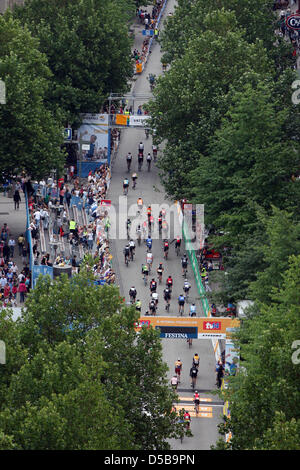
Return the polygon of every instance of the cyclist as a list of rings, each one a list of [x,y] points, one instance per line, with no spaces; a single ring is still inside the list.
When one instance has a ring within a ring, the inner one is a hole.
[[[136,181],[138,177],[136,173],[134,172],[131,177],[132,179],[132,189],[135,189],[136,185]]]
[[[126,158],[127,160],[127,165],[128,171],[129,173],[130,169],[132,161],[132,154],[129,152]]]
[[[128,218],[126,222],[127,236],[128,240],[129,239],[129,235],[131,226],[131,220]]]
[[[194,390],[195,387],[197,378],[198,370],[193,364],[190,370],[191,384]]]
[[[148,128],[147,129],[146,127],[145,132],[146,139],[148,139],[149,135],[150,132]]]
[[[153,261],[153,256],[152,252],[147,252],[146,257],[146,262],[149,268],[149,272],[151,272],[151,269]]]
[[[138,169],[141,170],[143,163],[143,153],[139,153],[138,156]]]
[[[150,171],[152,158],[150,153],[149,152],[146,158],[147,159],[148,171]]]
[[[196,307],[194,303],[190,306],[190,309],[189,316],[192,317],[196,316]]]
[[[141,312],[141,302],[142,301],[138,300],[136,302],[136,310],[139,312]]]
[[[151,295],[152,300],[154,301],[156,306],[157,306],[158,302],[158,294],[157,292],[153,292]]]
[[[184,416],[183,414],[184,424],[188,430],[189,428],[190,430],[191,417],[189,413],[187,412],[189,411],[185,411]]]
[[[148,220],[148,229],[151,234],[151,232],[152,231],[154,224],[154,219],[153,215],[150,215],[149,219]]]
[[[150,89],[153,90],[155,84],[155,80],[156,76],[153,74],[149,74],[148,78],[150,85]]]
[[[193,357],[193,367],[194,365],[197,369],[199,368],[200,358],[198,354],[199,353],[195,353],[195,355]]]
[[[185,255],[181,258],[182,270],[183,276],[186,276],[188,263],[188,259],[186,254],[183,254]]]
[[[157,156],[157,150],[158,150],[156,145],[153,144],[152,147],[153,157],[155,163]]]
[[[180,314],[182,315],[184,312],[185,297],[181,294],[178,298],[179,311],[179,315]]]
[[[143,278],[145,285],[147,284],[147,280],[149,273],[149,268],[147,264],[143,264],[145,265],[142,265],[142,272]]]
[[[177,376],[178,380],[178,383],[180,383],[180,378],[182,367],[182,363],[179,357],[177,361],[175,361],[175,372]]]
[[[159,267],[158,265],[157,272],[160,285],[162,281],[162,276],[164,269],[162,263],[159,263]]]
[[[197,390],[196,390],[194,394],[194,402],[196,414],[197,416],[199,412],[200,399],[200,396]]]
[[[185,294],[186,300],[187,301],[188,301],[189,291],[191,287],[191,284],[186,280],[188,279],[185,279],[183,289]]]
[[[163,292],[165,302],[166,302],[165,310],[169,310],[171,295],[170,291],[168,287],[166,287]]]
[[[133,262],[133,258],[135,253],[135,244],[133,240],[131,239],[129,243],[130,247],[130,253],[131,259]]]
[[[125,259],[125,264],[128,265],[130,252],[130,247],[129,243],[127,243],[123,251]]]
[[[126,195],[127,195],[128,192],[129,182],[128,178],[124,178],[123,183],[123,194]]]
[[[137,292],[135,287],[133,286],[132,286],[129,291],[130,300],[132,304],[134,303],[136,298]]]
[[[159,233],[161,232],[162,228],[162,212],[160,211],[158,218],[158,223]]]
[[[178,382],[178,380],[177,375],[174,375],[171,379],[171,385],[174,390],[177,390]]]
[[[138,212],[140,214],[142,210],[143,206],[143,200],[140,196],[137,200]]]
[[[144,146],[143,142],[140,142],[138,148],[139,155],[141,152],[142,156],[144,151]]]
[[[163,245],[164,253],[164,258],[167,259],[168,257],[169,243],[167,239],[165,239],[164,242],[164,247]]]
[[[152,315],[155,315],[156,313],[156,304],[154,300],[152,298],[149,303],[149,309]]]
[[[141,243],[141,237],[142,231],[140,225],[141,224],[139,224],[136,230],[137,238],[139,246]]]
[[[181,238],[178,236],[175,241],[175,250],[177,254],[177,256],[179,255],[181,243]]]
[[[150,222],[150,218],[152,214],[151,205],[149,205],[147,209],[148,224]]]
[[[170,291],[170,293],[172,292],[173,280],[171,276],[169,276],[166,281],[166,284]]]
[[[151,293],[156,292],[157,287],[157,283],[153,277],[150,283],[150,291]]]
[[[146,241],[147,251],[151,251],[152,247],[152,237],[151,239],[150,234],[148,234],[148,237]]]

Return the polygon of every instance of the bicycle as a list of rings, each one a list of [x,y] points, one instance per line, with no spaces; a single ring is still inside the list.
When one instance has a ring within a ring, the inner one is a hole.
[[[184,304],[179,304],[179,314],[182,316],[184,313]]]
[[[128,268],[129,262],[129,255],[125,255],[125,264]]]
[[[188,338],[187,341],[189,348],[193,347],[192,346],[192,338]]]
[[[148,172],[150,172],[151,166],[151,160],[147,160],[148,170]]]
[[[197,399],[197,404],[195,400],[194,402],[194,405],[196,416],[198,416],[200,409],[200,404],[198,400]]]
[[[128,192],[128,186],[124,186],[126,187],[123,187],[123,195],[127,196]]]
[[[175,251],[177,256],[179,256],[180,252],[180,246],[175,246]]]
[[[193,390],[195,389],[197,377],[192,377],[191,385]]]
[[[140,159],[138,161],[138,170],[141,171],[143,163],[143,161],[144,160]]]
[[[141,244],[141,234],[139,231],[137,240],[138,242],[139,247]]]
[[[127,168],[128,172],[130,172],[131,164],[131,160],[127,160]]]
[[[187,271],[188,273],[187,268],[188,267],[184,267],[183,270],[183,277],[187,277]]]
[[[170,304],[169,298],[168,300],[165,300],[166,304],[165,309],[166,310],[169,312]]]
[[[189,301],[189,291],[185,291],[185,299],[188,304]]]
[[[164,253],[164,259],[167,260],[168,258],[168,250],[165,250]]]

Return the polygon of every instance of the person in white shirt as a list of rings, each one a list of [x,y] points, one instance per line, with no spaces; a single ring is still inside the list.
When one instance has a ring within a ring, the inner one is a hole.
[[[36,223],[38,226],[41,218],[41,213],[39,209],[37,209],[34,213],[34,218],[36,222]]]
[[[10,257],[13,258],[14,256],[14,250],[16,243],[14,239],[12,238],[10,238],[8,244],[10,251]]]

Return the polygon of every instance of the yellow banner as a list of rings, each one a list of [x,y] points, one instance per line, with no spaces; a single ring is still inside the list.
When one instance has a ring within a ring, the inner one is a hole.
[[[118,125],[122,125],[126,126],[127,124],[128,119],[129,119],[127,115],[120,114],[116,114],[115,124],[116,123]]]

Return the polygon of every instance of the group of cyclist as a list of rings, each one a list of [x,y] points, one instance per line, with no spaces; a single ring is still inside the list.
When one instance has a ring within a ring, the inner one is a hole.
[[[196,383],[200,362],[200,358],[198,353],[195,353],[193,357],[192,364],[190,371],[191,385],[194,391]],[[172,388],[176,391],[179,383],[180,383],[180,379],[183,366],[182,367],[182,362],[179,357],[175,362],[175,373],[171,380],[171,384]],[[191,418],[190,413],[186,410],[182,409],[179,413],[183,423],[190,427]],[[193,398],[196,416],[198,415],[199,411],[200,401],[200,397],[199,393],[196,389]],[[172,410],[176,412],[176,408],[174,406]]]
[[[158,148],[156,144],[152,144],[152,155],[148,152],[146,159],[148,171],[152,170],[151,169],[152,157],[155,163],[157,159],[157,154]],[[138,146],[138,171],[141,171],[143,165],[144,157],[144,145],[141,141]],[[133,161],[133,157],[130,151],[126,156],[127,170],[129,174],[131,167]],[[129,178],[125,177],[123,180],[123,194],[126,195],[128,194],[129,186]],[[131,176],[132,184],[132,189],[135,189],[138,177],[137,173],[133,172]]]
[[[152,269],[153,265],[152,241],[151,234],[149,234],[145,240],[146,250],[146,259],[141,268],[141,273],[145,287],[148,283],[148,279]],[[135,249],[135,243],[130,236],[131,220],[128,218],[126,223],[127,229],[127,235],[128,241],[123,251],[126,266],[128,266],[130,261],[134,261]],[[149,304],[149,309],[147,313],[151,315],[155,315],[157,310],[158,302],[157,283],[153,277],[150,283],[151,296]],[[186,277],[183,286],[183,292],[177,299],[179,309],[177,314],[183,316],[185,303],[189,301],[189,293],[191,286]],[[170,274],[166,280],[165,287],[163,291],[163,297],[165,304],[165,310],[169,311],[173,284],[173,280]],[[158,283],[162,284],[164,269],[163,263],[160,262],[157,267],[156,271]],[[186,253],[181,257],[182,273],[185,277],[187,273],[188,259]],[[140,225],[136,228],[138,244],[141,245],[142,230]],[[193,302],[190,306],[189,316],[196,316],[196,307]],[[164,253],[168,252],[169,248],[169,241],[164,239],[163,246]],[[181,244],[181,240],[179,236],[175,240],[175,249],[176,251]],[[149,206],[147,210],[148,218],[151,218],[151,207]],[[167,259],[166,254],[164,259]],[[190,341],[191,346],[192,341]]]

